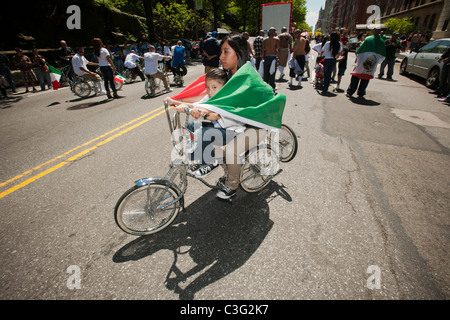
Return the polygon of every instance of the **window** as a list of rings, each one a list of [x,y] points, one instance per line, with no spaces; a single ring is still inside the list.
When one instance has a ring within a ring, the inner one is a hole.
[[[435,24],[436,14],[433,14],[429,23],[428,29],[431,30],[433,30],[434,22]]]
[[[433,53],[437,50],[435,48],[443,41],[435,41],[427,45],[420,49],[420,52],[429,53]]]
[[[428,21],[430,16],[428,14],[425,18],[425,19],[422,26],[425,28],[426,28]]]
[[[437,46],[433,49],[433,52],[437,53],[442,54],[447,50],[450,45],[450,41],[446,40],[442,40],[444,41],[440,41]]]

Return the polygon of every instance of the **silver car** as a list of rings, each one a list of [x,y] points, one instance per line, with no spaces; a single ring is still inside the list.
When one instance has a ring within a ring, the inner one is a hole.
[[[402,62],[400,68],[400,72],[402,75],[413,74],[425,79],[427,88],[435,88],[439,85],[440,77],[442,73],[443,63],[438,61],[439,57],[447,50],[450,45],[450,38],[445,38],[434,41],[419,49],[417,52],[413,52],[405,57]]]

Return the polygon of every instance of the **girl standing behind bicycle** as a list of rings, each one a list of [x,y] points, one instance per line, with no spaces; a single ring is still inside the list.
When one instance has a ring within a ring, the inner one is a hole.
[[[119,98],[114,82],[114,72],[118,72],[116,68],[108,50],[104,46],[103,41],[99,38],[94,38],[93,41],[94,54],[97,56],[100,69],[104,79],[104,84],[108,98],[113,98],[111,95],[109,86],[111,86],[113,93],[114,98]]]

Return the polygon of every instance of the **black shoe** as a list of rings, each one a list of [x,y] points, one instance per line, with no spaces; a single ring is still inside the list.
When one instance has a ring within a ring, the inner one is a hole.
[[[202,166],[196,170],[193,174],[198,178],[203,178],[207,176],[213,171],[217,168],[218,168],[219,164],[212,164],[208,165]]]
[[[188,173],[192,175],[196,174],[194,173],[202,166],[199,164],[192,164],[191,166],[190,164],[187,170]]]
[[[218,191],[217,196],[218,198],[222,199],[227,200],[236,195],[236,190],[232,190],[229,188],[225,186],[224,186]]]

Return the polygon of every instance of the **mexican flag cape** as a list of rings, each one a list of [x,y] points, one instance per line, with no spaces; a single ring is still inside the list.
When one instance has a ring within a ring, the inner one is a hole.
[[[354,70],[351,74],[361,79],[369,80],[374,78],[375,73],[377,69],[378,65],[382,63],[386,56],[385,43],[381,37],[372,35],[366,38],[361,44],[356,53],[357,55],[357,63]]]
[[[50,72],[50,77],[53,89],[56,90],[60,87],[60,83],[59,83],[62,73],[62,72],[51,66],[52,65],[47,64]]]
[[[272,87],[265,82],[254,68],[250,62],[238,69],[238,70],[224,86],[223,88],[207,101],[198,105],[199,106],[222,115],[228,118],[259,128],[270,130],[277,130],[281,128],[282,121],[282,117],[286,101],[286,97],[280,94],[274,95]]]

